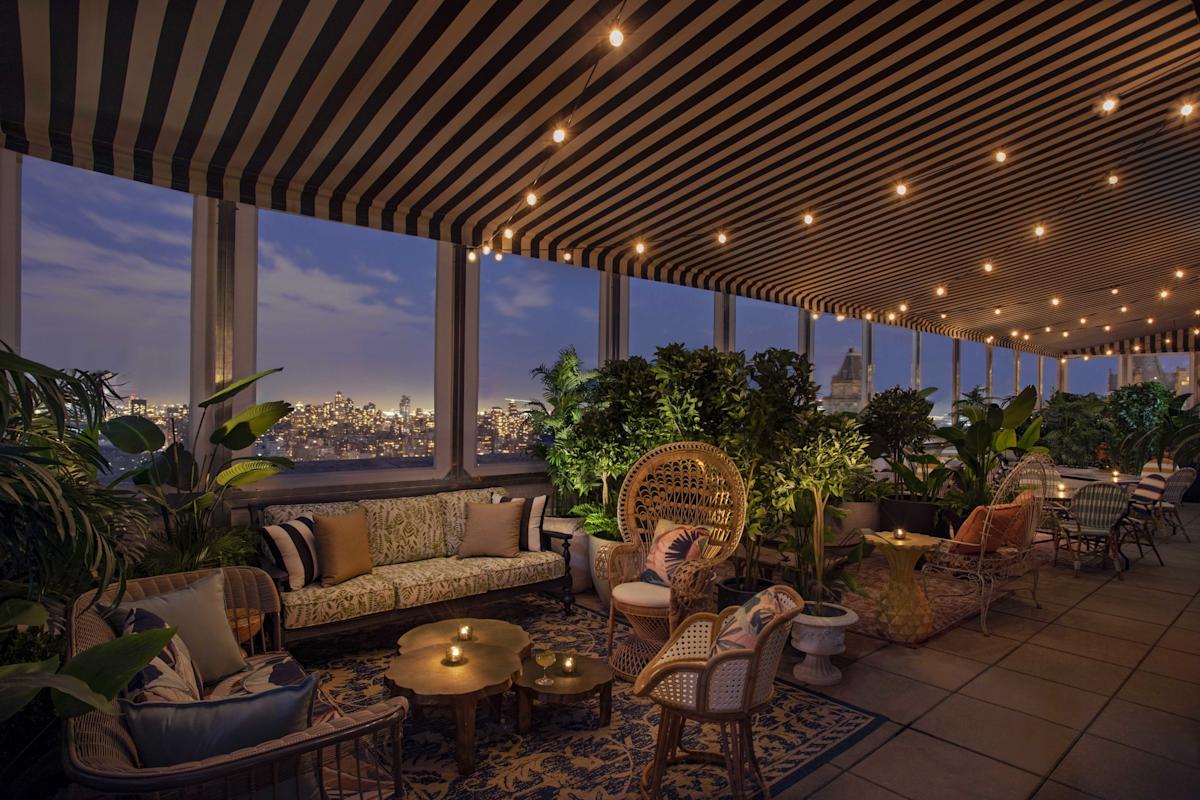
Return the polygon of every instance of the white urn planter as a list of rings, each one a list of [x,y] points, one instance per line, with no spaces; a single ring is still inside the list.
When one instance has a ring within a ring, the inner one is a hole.
[[[796,680],[812,685],[821,686],[833,685],[840,681],[842,673],[832,662],[831,657],[845,652],[845,629],[859,621],[858,615],[850,609],[834,603],[824,602],[823,609],[827,615],[833,610],[843,612],[826,616],[818,616],[802,612],[793,622],[791,636],[791,645],[806,655],[793,669],[793,675]]]

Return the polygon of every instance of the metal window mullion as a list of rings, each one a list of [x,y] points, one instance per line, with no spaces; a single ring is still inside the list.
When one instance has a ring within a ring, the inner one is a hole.
[[[914,329],[912,332],[912,365],[911,387],[914,389],[922,389],[922,384],[923,354],[921,336],[920,332]]]
[[[21,348],[21,179],[22,155],[8,150],[0,150],[0,340],[19,353]]]
[[[862,402],[864,407],[874,395],[874,348],[873,323],[863,320],[863,340],[862,344],[863,360],[863,373]]]
[[[952,342],[951,407],[952,424],[957,424],[958,420],[958,401],[961,394],[961,340],[954,338]]]
[[[988,398],[993,397],[993,347],[990,343],[985,346],[985,393]]]

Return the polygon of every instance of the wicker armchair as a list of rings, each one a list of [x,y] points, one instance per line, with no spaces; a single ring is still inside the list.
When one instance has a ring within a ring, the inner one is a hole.
[[[668,765],[692,760],[726,765],[733,797],[744,797],[747,768],[757,781],[765,798],[770,794],[757,760],[752,729],[753,715],[766,707],[772,698],[774,681],[794,618],[803,609],[804,601],[791,587],[775,586],[768,590],[775,593],[786,612],[775,617],[760,633],[753,649],[729,650],[710,657],[711,645],[726,617],[738,611],[736,607],[727,608],[719,614],[700,613],[690,616],[675,631],[664,647],[639,675],[633,688],[636,695],[650,698],[662,708],[654,760],[643,770],[641,786],[643,796],[654,798],[661,796],[661,781]],[[720,724],[722,749],[721,753],[684,748],[681,743],[683,726],[687,720]]]
[[[225,755],[168,767],[150,768],[139,765],[136,747],[119,718],[95,711],[67,720],[64,765],[68,778],[91,791],[88,796],[187,798],[299,797],[315,792],[330,779],[337,783],[324,797],[387,797],[393,791],[391,779],[399,780],[401,729],[407,706],[402,699],[381,702],[351,714],[318,721],[306,730]],[[226,608],[233,629],[244,651],[251,657],[276,649],[280,640],[279,596],[267,573],[252,567],[225,567],[224,572]],[[68,657],[116,636],[89,593],[76,601],[67,622]],[[133,580],[127,584],[123,599],[140,599],[184,587],[216,570],[205,570]],[[391,774],[347,773],[348,757],[354,758],[351,770],[360,768],[359,754],[378,753]],[[101,605],[111,604],[117,590],[114,586],[101,599]]]
[[[693,611],[715,609],[714,580],[719,566],[728,560],[738,546],[746,516],[746,488],[735,464],[713,445],[695,442],[677,442],[654,448],[635,462],[622,485],[618,500],[619,528],[624,542],[610,549],[607,564],[612,591],[607,636],[609,659],[614,671],[631,681],[657,653],[676,624]],[[640,581],[651,539],[660,519],[709,529],[709,536],[700,558],[682,564],[674,574],[669,588]],[[620,611],[634,630],[613,649],[615,616]]]
[[[987,507],[979,546],[965,546],[959,542],[948,541],[927,553],[922,575],[943,574],[967,583],[978,597],[980,608],[980,624],[983,634],[987,634],[987,614],[997,588],[1031,572],[1033,601],[1037,605],[1038,564],[1035,555],[1035,531],[1050,511],[1048,502],[1057,483],[1054,477],[1057,473],[1052,461],[1043,454],[1028,454],[1005,477],[993,493],[993,505]],[[1032,491],[1033,498],[1027,505],[1029,510],[1017,521],[1020,527],[1012,538],[1015,543],[989,550],[988,538],[1002,534],[993,518],[993,512],[998,505],[1014,502],[1025,491]]]

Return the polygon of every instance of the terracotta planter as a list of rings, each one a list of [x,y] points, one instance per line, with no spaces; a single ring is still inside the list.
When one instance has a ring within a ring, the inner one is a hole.
[[[584,530],[582,517],[554,517],[546,516],[543,521],[543,528],[548,531],[568,534],[572,537],[570,545],[570,560],[572,580],[572,590],[576,595],[589,590],[593,587],[590,559],[589,537]]]
[[[793,668],[793,675],[796,680],[812,685],[823,686],[836,684],[842,677],[841,671],[832,662],[831,657],[845,651],[845,629],[859,621],[858,615],[849,608],[825,601],[821,608],[826,615],[819,616],[807,612],[815,609],[815,604],[806,604],[805,611],[796,617],[792,625],[791,640],[792,647],[806,654],[804,659]]]
[[[595,536],[587,535],[588,547],[588,562],[590,570],[592,584],[606,611],[609,606],[611,595],[611,589],[607,574],[607,558],[608,550],[619,543],[613,541],[601,539]]]

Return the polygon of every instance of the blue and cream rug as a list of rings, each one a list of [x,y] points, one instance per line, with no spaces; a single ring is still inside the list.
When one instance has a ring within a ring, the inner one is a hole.
[[[531,735],[516,734],[514,698],[506,695],[503,722],[497,721],[488,704],[480,704],[477,737],[477,768],[471,776],[459,777],[454,762],[453,719],[449,712],[427,711],[420,722],[410,718],[405,725],[403,748],[404,778],[411,798],[637,798],[640,773],[653,754],[659,716],[657,705],[633,695],[630,684],[619,680],[614,684],[612,725],[598,729],[596,701],[575,707],[535,705]],[[772,707],[757,717],[754,728],[761,766],[775,796],[883,724],[884,718],[800,688],[780,678]],[[293,653],[307,668],[326,672],[325,688],[346,710],[380,699],[386,690],[381,680],[403,626],[326,639],[293,647]],[[535,647],[600,656],[605,648],[605,618],[583,608],[566,617],[557,602],[534,594],[469,607],[470,616],[501,618],[519,625],[529,633]],[[729,795],[724,769],[707,765],[671,767],[663,784],[666,798],[721,798]],[[717,749],[717,728],[690,723],[684,733],[688,745]]]

